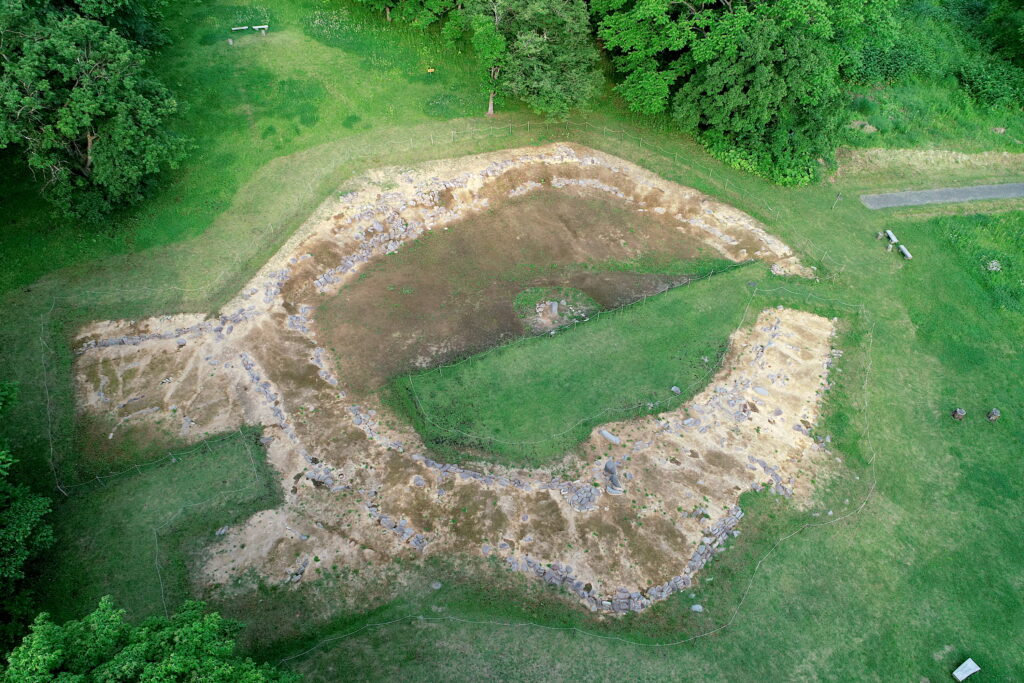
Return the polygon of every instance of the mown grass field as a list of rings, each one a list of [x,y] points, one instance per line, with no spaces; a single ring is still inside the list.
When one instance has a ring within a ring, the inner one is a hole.
[[[395,379],[389,388],[389,402],[414,424],[428,446],[448,457],[464,457],[461,447],[487,452],[487,458],[515,466],[540,466],[561,458],[565,451],[587,437],[595,426],[606,422],[673,409],[701,390],[720,365],[730,335],[742,321],[751,292],[747,283],[753,274],[764,275],[751,265],[708,277],[558,332],[554,337],[542,336],[522,340],[453,365]],[[676,397],[669,389],[678,385],[682,393]]]
[[[21,458],[20,472],[57,499],[54,520],[61,539],[44,563],[43,604],[63,617],[81,616],[105,590],[138,616],[162,611],[152,552],[152,531],[183,507],[225,491],[224,479],[246,485],[252,470],[243,447],[211,448],[203,457],[126,474],[85,496],[62,499],[53,478],[70,485],[93,473],[88,444],[76,444],[68,337],[83,321],[217,309],[329,193],[365,169],[567,138],[622,156],[675,181],[700,189],[759,218],[819,270],[820,283],[787,282],[784,292],[763,281],[757,303],[817,307],[852,321],[824,426],[853,480],[824,489],[811,511],[796,512],[777,499],[746,497],[743,535],[712,566],[692,599],[708,607],[702,616],[689,612],[689,594],[636,619],[604,623],[553,599],[549,591],[472,559],[436,560],[407,571],[399,598],[350,613],[311,583],[295,592],[274,591],[214,600],[215,607],[250,624],[243,637],[249,655],[274,662],[365,625],[410,616],[414,619],[359,631],[285,663],[314,680],[405,678],[439,680],[560,678],[601,679],[709,679],[942,680],[967,655],[977,659],[989,681],[1023,676],[1024,570],[1021,565],[1024,404],[1021,319],[998,291],[1021,280],[1024,201],[985,203],[994,217],[970,217],[974,206],[872,213],[856,202],[857,192],[1021,180],[1021,168],[953,166],[850,177],[817,187],[782,189],[726,168],[672,132],[627,116],[607,99],[569,125],[546,125],[516,111],[493,120],[444,120],[475,113],[469,62],[414,32],[378,33],[366,40],[396,53],[418,50],[453,69],[447,83],[418,83],[404,76],[404,67],[372,68],[364,55],[315,41],[305,34],[305,20],[320,4],[269,2],[278,31],[231,50],[203,36],[219,27],[220,5],[179,4],[171,10],[172,39],[159,68],[188,106],[179,123],[197,142],[197,152],[158,195],[99,230],[52,223],[21,176],[4,183],[3,297],[0,301],[0,368],[22,384],[22,402],[1,429]],[[253,493],[191,508],[173,542],[159,544],[169,566],[183,567],[216,528],[272,499]],[[775,542],[847,499],[864,509],[834,525],[809,527],[775,548]],[[915,253],[910,263],[884,251],[873,233],[892,227]],[[312,112],[273,92],[296,79],[307,95],[322,84]],[[466,106],[425,109],[437,95],[466,92]],[[995,283],[981,263],[993,250],[1008,263]],[[712,636],[670,647],[638,647],[633,641],[669,643],[727,625]],[[180,569],[168,599],[181,599],[188,589]],[[969,411],[963,424],[947,419],[956,404]],[[981,416],[995,405],[1003,419],[990,425]],[[960,137],[982,140],[984,131],[959,130]],[[612,639],[560,629],[573,625]],[[428,589],[433,577],[446,583],[441,592]],[[537,623],[531,627],[495,625],[508,621]]]

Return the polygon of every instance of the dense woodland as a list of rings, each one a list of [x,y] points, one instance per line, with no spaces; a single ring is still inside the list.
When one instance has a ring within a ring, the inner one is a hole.
[[[781,184],[807,184],[829,169],[851,115],[880,106],[863,92],[917,79],[946,85],[975,106],[1018,113],[1024,105],[1024,9],[1017,0],[710,0],[358,0],[380,13],[380,21],[423,28],[472,52],[478,65],[479,112],[488,114],[520,102],[537,114],[559,118],[584,110],[608,86],[627,108],[696,138],[718,159]],[[164,41],[162,0],[9,0],[0,6],[0,150],[7,150],[1,162],[25,166],[55,214],[88,224],[143,199],[194,152],[192,142],[170,124],[181,112],[180,93],[162,79],[151,57]],[[30,564],[53,541],[46,517],[51,501],[14,479],[12,466],[19,454],[0,442],[0,648],[11,651],[8,681],[45,681],[58,671],[81,677],[67,680],[134,680],[147,676],[200,676],[205,680],[277,680],[279,674],[232,654],[237,626],[191,602],[175,615],[134,626],[107,600],[83,620],[58,625],[36,612]],[[0,383],[0,421],[18,399],[17,385]]]

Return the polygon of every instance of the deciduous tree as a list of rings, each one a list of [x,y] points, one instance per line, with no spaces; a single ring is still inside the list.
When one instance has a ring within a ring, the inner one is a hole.
[[[484,87],[488,95],[488,116],[493,115],[495,96],[503,93],[522,99],[534,112],[552,115],[564,115],[570,110],[584,105],[593,95],[600,81],[596,68],[597,53],[590,39],[589,17],[583,0],[472,0],[450,15],[444,31],[449,38],[467,35],[484,70]]]
[[[720,155],[734,163],[785,182],[808,181],[817,158],[831,156],[839,123],[841,68],[871,30],[891,30],[892,0],[632,0],[593,0],[592,9],[599,23],[598,33],[612,53],[615,65],[626,76],[617,89],[633,110],[645,113],[670,112],[683,128],[700,136]]]
[[[41,178],[46,196],[68,213],[97,219],[116,205],[139,200],[148,181],[163,168],[176,165],[183,155],[185,142],[168,132],[164,121],[178,109],[169,91],[145,71],[147,53],[136,44],[98,21],[71,14],[50,12],[27,20],[3,32],[4,47],[0,69],[0,146],[17,145],[22,149],[29,167]]]
[[[296,677],[238,656],[235,652],[235,641],[240,625],[224,619],[217,613],[207,612],[202,602],[188,602],[171,618],[153,617],[136,627],[125,620],[123,610],[116,609],[111,599],[105,596],[95,611],[81,619],[60,625],[53,623],[45,612],[39,615],[21,644],[8,655],[6,680],[12,683],[48,683],[52,681],[198,681],[213,683],[259,683],[275,681],[298,681]]]

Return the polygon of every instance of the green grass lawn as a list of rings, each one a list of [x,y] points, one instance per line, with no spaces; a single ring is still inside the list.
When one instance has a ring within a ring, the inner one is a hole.
[[[565,139],[625,157],[667,178],[702,190],[757,217],[819,271],[821,283],[763,282],[755,304],[785,303],[858,320],[839,342],[845,350],[824,425],[854,482],[825,488],[811,510],[799,513],[776,499],[744,498],[744,532],[706,575],[715,580],[636,619],[602,622],[550,599],[548,590],[467,559],[407,569],[399,599],[350,613],[313,582],[297,591],[219,599],[216,607],[251,624],[244,637],[249,655],[274,660],[366,624],[410,615],[431,617],[363,631],[287,663],[314,679],[396,677],[438,680],[494,678],[715,679],[942,680],[967,655],[976,658],[991,681],[1021,678],[1024,569],[1021,564],[1024,403],[1021,317],[995,290],[1021,276],[1022,202],[986,203],[999,216],[916,219],[917,210],[870,212],[856,201],[857,192],[987,182],[1021,182],[1017,170],[965,167],[859,177],[807,188],[780,188],[727,168],[657,122],[628,115],[607,98],[573,119],[590,127],[547,125],[515,111],[490,121],[445,119],[477,113],[471,62],[412,30],[366,33],[369,47],[335,47],[306,35],[310,13],[341,5],[268,1],[276,31],[240,40],[232,50],[216,34],[233,9],[218,3],[179,3],[169,8],[172,41],[153,63],[188,106],[176,124],[196,141],[196,151],[160,192],[101,229],[52,222],[25,179],[4,170],[0,192],[6,223],[0,238],[0,367],[5,378],[20,380],[22,402],[0,428],[22,461],[18,472],[55,497],[53,470],[67,484],[85,473],[80,461],[89,444],[76,444],[69,335],[87,320],[215,310],[245,282],[325,196],[365,169]],[[159,546],[174,601],[187,594],[184,566],[216,528],[272,501],[262,493],[228,494],[228,484],[253,482],[247,452],[239,444],[212,449],[199,459],[155,466],[55,504],[59,542],[46,559],[45,605],[63,617],[81,616],[107,591],[138,615],[161,610],[152,529],[164,524]],[[778,539],[848,499],[858,505],[870,490],[864,510],[843,523],[809,528],[774,549],[753,576],[754,567]],[[910,263],[884,251],[873,233],[892,227],[916,255]],[[652,650],[629,642],[684,639],[727,623],[729,628],[689,644]],[[452,71],[434,83],[413,69],[410,55]],[[981,270],[990,251],[1006,255],[998,283]],[[548,627],[575,626],[619,639],[600,639]],[[956,404],[967,408],[969,419],[956,424],[946,416]],[[1005,416],[992,426],[980,417],[997,406]],[[493,626],[505,620],[531,620],[539,627]],[[980,131],[955,131],[989,149]],[[703,615],[689,613],[690,599],[708,606]],[[442,592],[428,589],[432,576],[445,582]]]
[[[93,609],[100,596],[111,595],[133,620],[174,609],[193,594],[189,573],[194,570],[195,553],[216,538],[214,532],[222,526],[242,522],[255,511],[279,505],[280,488],[266,462],[263,448],[258,442],[260,430],[246,429],[170,452],[124,474],[69,487],[69,498],[61,502],[55,517],[57,551],[46,565],[40,580],[41,607],[60,620],[76,618]]]
[[[642,414],[671,410],[701,390],[719,366],[729,336],[741,322],[752,291],[747,282],[762,270],[750,265],[708,277],[558,332],[522,340],[454,365],[398,378],[388,387],[389,402],[412,421],[428,446],[448,457],[461,457],[460,447],[489,451],[489,459],[517,466],[536,466],[546,464],[586,437],[598,424]],[[669,390],[673,385],[683,389],[678,397]]]

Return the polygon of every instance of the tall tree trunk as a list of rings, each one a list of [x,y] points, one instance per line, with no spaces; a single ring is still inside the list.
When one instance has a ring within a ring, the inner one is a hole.
[[[391,8],[389,7],[385,7],[386,17],[387,21],[390,22],[392,21],[391,16]]]
[[[80,170],[83,177],[87,177],[91,175],[91,167],[93,162],[92,151],[94,142],[97,138],[97,135],[89,131],[86,135],[86,148],[83,155],[83,162]]]
[[[486,116],[489,117],[494,117],[494,100],[496,92],[496,85],[500,70],[500,66],[492,66],[490,69],[490,76],[492,80],[492,88],[489,93],[489,99],[488,108]]]

